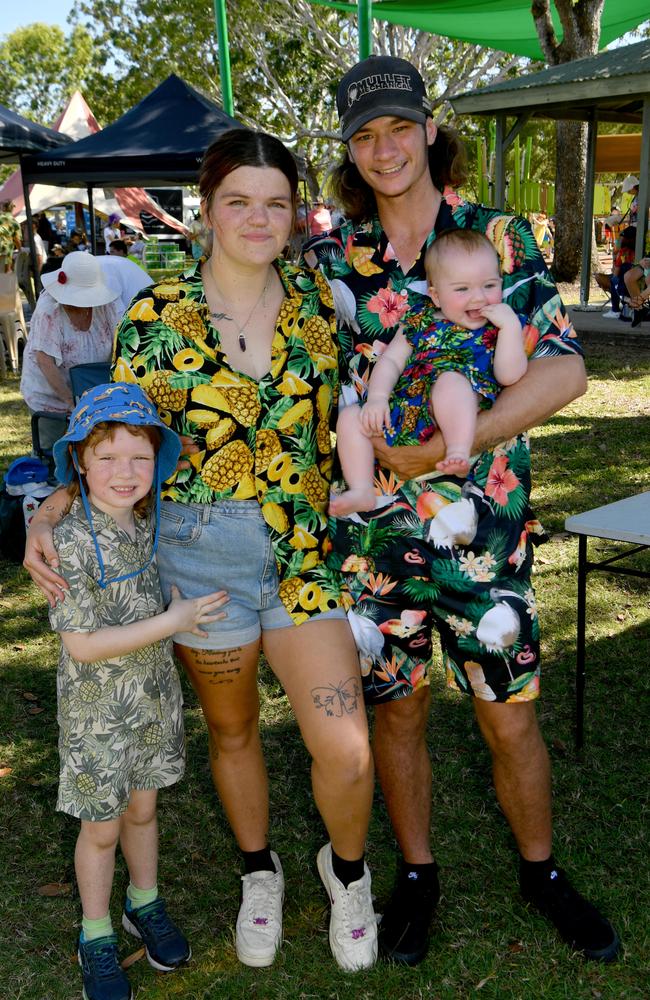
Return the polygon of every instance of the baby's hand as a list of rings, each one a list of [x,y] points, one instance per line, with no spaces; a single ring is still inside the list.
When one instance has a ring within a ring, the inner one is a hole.
[[[368,399],[361,409],[360,419],[362,429],[366,435],[370,437],[382,435],[384,427],[390,429],[390,410],[387,399],[377,398],[375,399]]]
[[[208,634],[199,628],[199,624],[215,621],[226,617],[226,612],[217,612],[217,609],[227,603],[229,599],[227,592],[223,591],[214,592],[195,598],[183,599],[177,586],[171,585],[171,601],[166,612],[172,616],[175,632],[188,632],[204,638]]]
[[[484,306],[481,311],[487,320],[498,329],[500,329],[515,322],[520,326],[518,318],[510,306],[504,302]]]

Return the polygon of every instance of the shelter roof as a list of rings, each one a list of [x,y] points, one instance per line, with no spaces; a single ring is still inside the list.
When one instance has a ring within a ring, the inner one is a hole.
[[[31,121],[5,107],[0,104],[0,163],[7,163],[18,162],[20,155],[36,151],[64,145],[70,141],[70,136],[47,128]]]
[[[97,185],[153,187],[196,182],[199,164],[206,148],[219,133],[241,124],[228,115],[214,102],[173,74],[115,122],[98,132],[58,150],[53,155],[31,156],[24,159],[23,168],[26,179],[73,186],[82,183]]]
[[[638,123],[642,121],[643,101],[650,92],[650,39],[628,46],[623,46],[589,57],[554,66],[541,71],[473,90],[450,98],[456,114],[492,115],[499,112],[518,116],[525,112],[535,117],[582,120],[589,118],[595,107],[597,119],[622,123]]]
[[[478,45],[539,60],[544,60],[531,11],[531,0],[374,0],[371,9],[373,18],[399,24]],[[600,43],[602,47],[632,30],[649,17],[648,0],[605,0],[602,14]],[[357,0],[310,0],[312,3],[336,9],[356,16],[358,12]],[[563,39],[562,25],[554,3],[550,4],[550,12],[558,39]]]

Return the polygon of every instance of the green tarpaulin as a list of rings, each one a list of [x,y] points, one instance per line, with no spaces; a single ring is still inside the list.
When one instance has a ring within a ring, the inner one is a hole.
[[[375,0],[372,4],[372,17],[379,19],[518,55],[544,60],[532,16],[530,0]],[[650,0],[606,0],[601,22],[600,48],[604,47],[650,18]],[[315,4],[357,15],[357,0],[347,2],[332,0],[310,0]],[[552,4],[554,22],[558,39],[562,39],[562,29],[557,12]]]

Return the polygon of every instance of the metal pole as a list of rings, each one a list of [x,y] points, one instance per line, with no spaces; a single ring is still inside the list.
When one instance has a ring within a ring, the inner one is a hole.
[[[94,208],[93,199],[93,189],[91,184],[87,184],[89,214],[91,233],[91,251],[93,255],[97,256],[97,246],[96,229]],[[104,248],[107,253],[109,248]]]
[[[226,0],[214,0],[214,7],[217,33],[223,110],[232,117],[234,113],[229,47],[226,7]]]
[[[594,235],[593,209],[594,205],[595,167],[596,143],[598,128],[594,112],[590,112],[591,116],[588,122],[587,155],[585,182],[582,259],[580,289],[580,300],[583,305],[588,303],[591,277],[592,244]]]
[[[577,751],[582,749],[584,741],[584,700],[585,678],[585,641],[586,619],[586,586],[587,564],[587,535],[580,535],[578,543],[578,575],[577,598],[577,632],[576,671],[575,688],[576,686],[575,746]]]
[[[358,0],[358,25],[359,47],[359,60],[365,59],[371,54],[372,46],[372,0]]]
[[[35,243],[32,224],[33,220],[29,196],[29,183],[26,182],[21,158],[19,158],[21,169],[21,174],[26,216],[26,234],[30,252],[31,267],[33,272],[34,292],[34,303],[38,297],[42,288],[38,268]],[[32,280],[28,271],[28,284]],[[35,306],[30,302],[32,310]]]
[[[645,256],[645,241],[648,224],[648,209],[650,205],[650,196],[648,172],[650,168],[650,97],[645,96],[643,108],[642,141],[639,178],[637,229],[635,253],[635,259],[639,260]]]

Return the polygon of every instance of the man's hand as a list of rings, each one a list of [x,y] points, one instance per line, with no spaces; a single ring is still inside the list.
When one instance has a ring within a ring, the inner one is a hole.
[[[408,481],[435,471],[436,465],[445,455],[445,447],[441,433],[437,430],[432,437],[424,444],[389,447],[382,438],[371,438],[376,458],[381,467],[393,472],[401,481]]]

